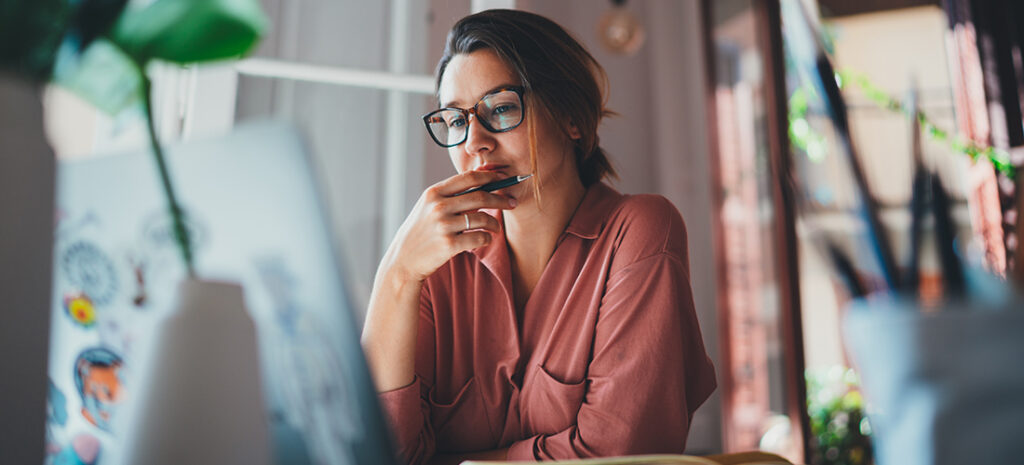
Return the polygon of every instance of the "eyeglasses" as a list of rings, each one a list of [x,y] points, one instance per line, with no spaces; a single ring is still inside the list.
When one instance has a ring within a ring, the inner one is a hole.
[[[524,109],[522,97],[523,87],[508,87],[496,90],[486,95],[470,109],[465,109],[450,107],[436,110],[423,116],[423,120],[432,139],[439,145],[443,147],[453,147],[465,142],[468,136],[469,117],[472,113],[481,125],[490,132],[495,133],[507,132],[519,126],[523,122]]]

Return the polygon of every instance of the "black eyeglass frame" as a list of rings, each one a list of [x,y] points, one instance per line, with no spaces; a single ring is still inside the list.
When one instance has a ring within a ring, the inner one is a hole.
[[[526,115],[526,106],[523,96],[525,88],[521,86],[510,86],[496,89],[485,95],[470,109],[464,109],[456,107],[447,107],[438,109],[430,112],[422,117],[424,123],[427,131],[435,143],[442,147],[447,148],[458,146],[467,140],[469,132],[468,127],[460,141],[453,144],[442,143],[430,128],[430,120],[434,115],[447,110],[452,110],[459,111],[466,120],[468,125],[470,114],[474,115],[475,119],[487,130],[492,133],[501,133],[510,131],[520,126],[525,119]],[[511,91],[516,93],[519,99],[523,115],[519,122],[512,126],[502,129],[495,129],[484,119],[477,117],[477,107],[486,99],[491,96],[506,91]]]

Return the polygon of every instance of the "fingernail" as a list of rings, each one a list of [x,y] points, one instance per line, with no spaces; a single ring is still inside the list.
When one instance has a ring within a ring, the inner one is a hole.
[[[518,201],[514,198],[510,198],[509,200],[509,204],[512,208],[513,207],[517,206]]]

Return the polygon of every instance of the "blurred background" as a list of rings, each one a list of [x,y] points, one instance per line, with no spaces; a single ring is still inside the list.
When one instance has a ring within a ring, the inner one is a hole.
[[[244,120],[273,118],[291,121],[305,134],[330,215],[339,260],[358,309],[365,309],[376,266],[391,237],[424,188],[454,173],[445,151],[431,143],[418,117],[436,106],[433,73],[448,29],[462,16],[487,8],[517,8],[545,15],[574,33],[606,69],[610,82],[609,107],[620,115],[605,120],[599,135],[621,178],[611,184],[624,193],[662,193],[682,211],[689,233],[691,282],[706,345],[717,366],[720,390],[696,413],[686,452],[700,454],[760,448],[780,452],[796,462],[858,464],[870,460],[870,426],[861,421],[861,405],[839,332],[841,309],[848,296],[812,239],[828,233],[852,256],[864,255],[856,237],[863,235],[850,176],[830,122],[788,58],[780,2],[752,0],[396,0],[373,2],[342,0],[262,0],[272,28],[251,57],[224,65],[153,67],[156,126],[165,143],[219,136]],[[1002,274],[1007,269],[1017,238],[1002,232],[1016,222],[1012,178],[989,162],[984,153],[1009,160],[1021,143],[1019,87],[999,87],[999,76],[1020,71],[1020,51],[1007,65],[998,41],[981,43],[988,32],[1004,30],[994,7],[970,0],[791,1],[817,19],[842,84],[861,161],[898,255],[905,253],[913,170],[912,121],[903,108],[912,87],[929,125],[921,145],[926,164],[938,172],[953,197],[961,250],[967,259]],[[142,115],[130,111],[111,119],[63,89],[51,86],[44,92],[48,134],[59,158],[91,157],[145,148],[148,140]],[[935,285],[935,257],[923,258],[922,289]]]

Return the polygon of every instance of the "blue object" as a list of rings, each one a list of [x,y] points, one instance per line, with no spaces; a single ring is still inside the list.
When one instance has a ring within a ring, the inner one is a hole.
[[[859,300],[849,307],[843,325],[845,340],[861,379],[876,447],[877,465],[924,465],[1017,464],[1024,455],[1024,442],[1020,439],[1024,426],[1024,371],[1019,364],[1024,357],[1024,312],[1019,310],[1024,304],[1019,298],[1015,300],[953,300],[925,314],[912,299],[883,299]]]

